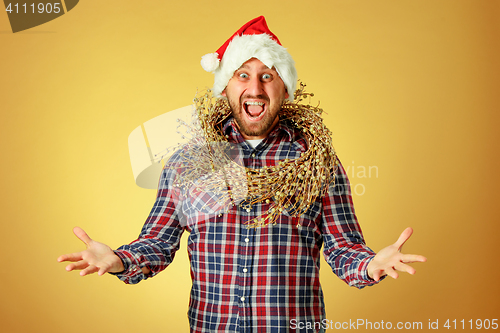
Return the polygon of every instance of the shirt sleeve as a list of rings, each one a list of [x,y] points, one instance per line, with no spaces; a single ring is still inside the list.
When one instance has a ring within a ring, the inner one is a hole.
[[[360,288],[378,283],[367,275],[367,267],[369,262],[374,258],[375,254],[370,248],[366,246],[354,209],[349,181],[346,173],[339,160],[336,171],[335,184],[331,185],[323,199],[323,216],[322,216],[324,243],[324,256],[327,262],[337,276],[351,286]]]
[[[180,239],[183,232],[185,223],[182,222],[183,216],[181,212],[180,205],[181,197],[179,188],[173,186],[175,172],[171,169],[165,166],[160,177],[156,199],[153,207],[144,225],[138,238],[134,241],[115,250],[115,254],[122,260],[125,270],[115,274],[119,279],[128,284],[134,284],[139,282],[144,279],[154,276],[167,267],[173,260],[176,252],[179,248]],[[142,267],[146,267],[151,271],[147,276],[143,274]]]

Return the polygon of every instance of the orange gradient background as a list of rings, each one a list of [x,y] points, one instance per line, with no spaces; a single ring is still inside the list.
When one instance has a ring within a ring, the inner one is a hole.
[[[354,196],[356,210],[368,244],[376,251],[394,242],[405,227],[412,226],[415,232],[403,251],[428,256],[428,263],[416,265],[416,276],[403,275],[362,291],[347,286],[335,276],[323,260],[321,279],[325,294],[327,318],[335,322],[363,319],[373,322],[422,322],[425,329],[430,321],[439,320],[440,329],[447,319],[500,319],[498,239],[500,220],[498,216],[499,162],[500,0],[408,0],[254,1],[250,4],[232,1],[108,1],[86,0],[58,19],[26,31],[12,34],[6,12],[0,12],[1,194],[1,230],[0,321],[3,332],[129,332],[144,330],[160,332],[188,332],[187,308],[191,283],[185,238],[173,264],[155,278],[130,287],[111,275],[81,277],[75,272],[67,273],[56,259],[60,254],[83,250],[83,245],[72,233],[73,226],[82,226],[91,237],[115,248],[136,238],[155,198],[155,191],[142,189],[134,184],[126,141],[131,130],[157,115],[190,104],[197,90],[210,86],[214,77],[200,68],[200,56],[215,51],[239,26],[259,15],[266,15],[269,26],[294,57],[300,78],[326,111],[325,121],[334,134],[332,140],[344,165],[355,171],[375,165],[379,174],[366,175],[355,173],[351,181],[361,194]]]

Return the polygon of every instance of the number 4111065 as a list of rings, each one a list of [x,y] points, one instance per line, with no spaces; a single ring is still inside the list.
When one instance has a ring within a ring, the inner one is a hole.
[[[36,13],[42,14],[43,13],[60,13],[61,11],[60,3],[38,3],[36,7],[34,2],[29,5],[25,4],[27,3],[21,4],[17,3],[13,5],[10,2],[6,8],[6,11],[10,13],[14,12],[15,13],[31,13],[35,14]]]

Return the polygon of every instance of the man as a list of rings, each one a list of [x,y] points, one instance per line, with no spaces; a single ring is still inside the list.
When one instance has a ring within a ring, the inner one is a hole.
[[[407,228],[395,243],[376,254],[366,246],[354,212],[347,177],[331,146],[326,129],[310,109],[294,100],[297,76],[292,58],[268,28],[262,16],[245,24],[214,54],[203,57],[202,66],[216,75],[212,94],[220,100],[206,109],[209,113],[200,113],[204,131],[218,138],[210,141],[226,141],[236,146],[242,153],[244,166],[232,165],[232,169],[240,168],[248,178],[247,199],[233,200],[240,183],[228,181],[224,189],[232,200],[217,212],[203,210],[209,200],[218,195],[193,189],[216,178],[212,175],[193,180],[193,184],[185,180],[204,164],[189,152],[175,154],[162,172],[156,202],[137,240],[114,251],[104,244],[94,241],[79,227],[73,231],[87,246],[86,251],[60,256],[59,261],[71,261],[66,270],[81,270],[81,275],[112,273],[127,283],[135,283],[155,275],[168,266],[173,259],[183,231],[189,230],[188,250],[193,282],[188,315],[192,332],[287,332],[292,329],[307,332],[316,332],[325,328],[318,325],[325,317],[323,296],[319,280],[320,248],[324,245],[324,257],[335,273],[350,285],[360,288],[375,284],[386,274],[396,279],[399,271],[414,274],[415,270],[406,263],[426,261],[423,256],[402,254],[400,250],[413,231]],[[300,89],[295,93],[299,97],[304,92]]]

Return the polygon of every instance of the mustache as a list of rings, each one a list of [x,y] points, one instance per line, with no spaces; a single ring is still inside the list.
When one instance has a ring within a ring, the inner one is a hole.
[[[240,101],[241,105],[243,101],[245,99],[258,99],[263,100],[269,103],[270,101],[269,97],[264,95],[242,95],[241,99],[240,97]]]

